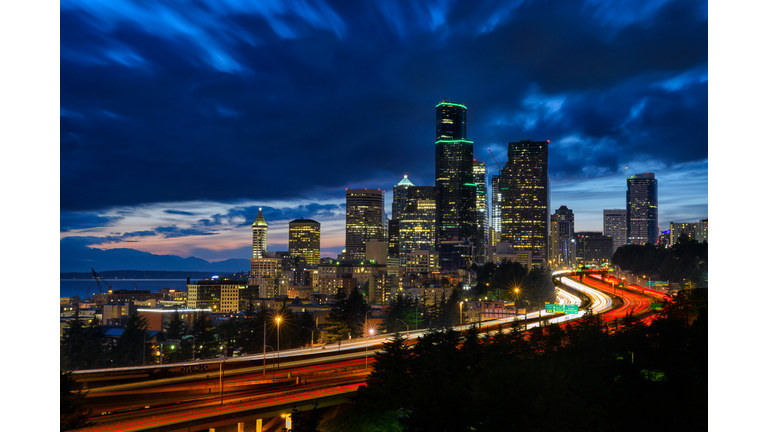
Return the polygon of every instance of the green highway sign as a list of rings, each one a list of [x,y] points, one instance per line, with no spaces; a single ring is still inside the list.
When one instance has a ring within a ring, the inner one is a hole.
[[[661,286],[669,286],[669,281],[646,281],[645,284],[646,287]]]
[[[560,304],[556,304],[555,306],[554,304],[554,312],[560,312],[560,313],[564,312],[564,305]]]
[[[565,305],[565,311],[563,311],[567,314],[577,314],[578,312],[578,305]]]
[[[660,303],[651,303],[651,305],[650,305],[652,310],[662,310],[662,304]]]
[[[552,304],[547,303],[546,305],[545,303],[545,312],[550,313],[554,312],[554,305]]]

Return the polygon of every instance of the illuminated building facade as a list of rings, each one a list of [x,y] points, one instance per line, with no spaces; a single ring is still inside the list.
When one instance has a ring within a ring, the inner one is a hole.
[[[482,263],[486,262],[487,254],[487,250],[489,243],[489,224],[487,176],[487,168],[484,162],[474,161],[473,168],[474,183],[476,184],[476,203],[477,219],[476,223],[477,229],[477,243],[475,249],[475,261]]]
[[[392,219],[388,221],[388,228],[387,232],[388,238],[388,251],[387,255],[388,259],[395,259],[399,264],[400,248],[400,231],[399,233],[400,221],[397,219]]]
[[[627,213],[626,209],[603,209],[603,231],[605,235],[611,237],[613,240],[613,252],[615,253],[620,246],[627,244]]]
[[[414,187],[409,188],[406,210],[402,215],[399,223],[400,239],[400,267],[406,266],[406,254],[412,251],[421,250],[429,250],[436,251],[437,237],[437,207],[435,187],[430,186]]]
[[[415,185],[409,180],[407,175],[404,175],[404,178],[393,187],[392,217],[393,220],[398,220],[405,209],[407,197],[407,189],[410,187]]]
[[[548,259],[549,240],[548,236],[550,219],[548,204],[549,197],[548,188],[548,141],[525,140],[517,142],[510,142],[508,146],[508,161],[501,173],[500,185],[501,197],[501,242],[509,243],[515,250],[532,251],[534,264],[544,265]]]
[[[255,295],[255,288],[249,288],[247,281],[243,280],[214,279],[212,280],[202,280],[196,281],[192,284],[187,285],[187,306],[192,309],[210,309],[215,313],[220,312],[224,313],[233,312],[238,312],[240,307],[240,297],[241,291],[247,292],[249,297]]]
[[[578,232],[573,236],[574,252],[574,262],[578,264],[594,264],[599,265],[610,261],[613,253],[613,239],[600,232]]]
[[[437,232],[438,242],[468,239],[474,245],[478,245],[476,201],[476,186],[473,175],[473,142],[466,139],[466,105],[444,101],[436,105],[436,158],[435,181],[437,204]]]
[[[320,258],[320,241],[321,223],[308,219],[297,219],[289,223],[289,252],[291,257],[301,257],[307,266],[315,266],[319,264]]]
[[[571,263],[572,259],[570,252],[570,241],[574,235],[574,226],[575,218],[572,210],[563,205],[551,216],[550,243],[551,241],[550,252],[550,259],[553,265],[566,264]]]
[[[491,181],[491,222],[489,238],[490,236],[490,246],[495,246],[500,241],[501,229],[501,191],[500,186],[501,174],[493,175]]]
[[[259,207],[259,212],[252,226],[253,235],[252,258],[263,258],[267,248],[267,236],[268,226],[262,213],[262,209]]]
[[[345,259],[364,260],[366,255],[365,242],[371,240],[388,241],[385,237],[385,228],[382,224],[384,213],[384,191],[371,189],[346,189],[346,226]]]
[[[627,242],[631,244],[637,244],[642,245],[648,243],[655,243],[658,238],[658,184],[654,173],[645,173],[628,177],[627,182],[626,202],[627,212]]]

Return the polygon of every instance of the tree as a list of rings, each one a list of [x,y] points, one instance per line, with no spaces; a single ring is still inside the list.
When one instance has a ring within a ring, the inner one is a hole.
[[[83,428],[94,424],[88,420],[93,410],[84,408],[83,407],[84,400],[87,392],[82,392],[74,388],[74,381],[71,376],[71,372],[60,372],[60,430],[64,431],[74,429]]]
[[[74,319],[70,322],[70,326],[65,329],[60,345],[60,370],[71,370],[90,369],[109,366],[109,354],[108,350],[105,346],[105,339],[100,326],[95,325],[93,321],[85,321],[80,318],[79,311],[75,311]]]
[[[409,387],[409,362],[410,350],[402,333],[396,332],[392,338],[383,344],[383,349],[376,353],[376,360],[373,364],[373,369],[367,379],[367,385],[364,391],[361,400],[377,410],[383,411],[399,408],[399,403]]]
[[[114,366],[137,366],[145,363],[152,363],[152,349],[145,346],[148,341],[148,326],[146,318],[141,317],[137,314],[133,314],[129,318],[123,333],[118,340],[113,352]]]
[[[204,359],[213,357],[213,356],[218,350],[218,346],[215,339],[214,328],[207,313],[203,312],[193,319],[192,332],[195,335],[194,340],[196,345],[194,348],[196,358]]]
[[[164,332],[167,339],[180,340],[182,339],[186,332],[186,321],[181,319],[178,309],[173,315],[173,316],[166,327]],[[175,347],[164,346],[164,362],[171,362],[184,361],[189,357],[183,357],[181,346],[173,346]]]

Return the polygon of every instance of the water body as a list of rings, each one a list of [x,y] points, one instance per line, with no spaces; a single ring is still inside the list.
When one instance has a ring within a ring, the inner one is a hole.
[[[128,290],[148,290],[151,292],[157,292],[163,288],[171,288],[186,291],[186,279],[107,279],[106,282],[111,286],[113,290],[123,289]],[[77,295],[83,298],[94,293],[99,293],[99,288],[94,279],[60,279],[60,297],[72,297]],[[105,292],[109,289],[104,283],[100,281],[102,288]]]

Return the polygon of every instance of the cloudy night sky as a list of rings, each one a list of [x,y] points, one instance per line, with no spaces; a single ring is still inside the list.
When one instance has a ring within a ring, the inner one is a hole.
[[[504,165],[508,141],[550,139],[551,211],[564,204],[574,211],[576,231],[602,230],[602,209],[625,208],[626,176],[654,171],[659,183],[659,221],[663,231],[673,222],[693,222],[708,217],[708,4],[700,1],[447,1],[227,1],[60,1],[60,235],[61,271],[138,269],[150,270],[151,254],[201,258],[210,262],[250,258],[252,222],[261,206],[269,225],[268,250],[288,250],[288,222],[301,216],[322,222],[321,256],[336,256],[344,247],[344,188],[386,189],[387,213],[391,212],[392,188],[406,174],[418,186],[434,185],[435,107],[444,97],[467,106],[467,136],[474,141],[475,158],[489,166],[489,175],[499,172],[487,149]],[[108,268],[117,258],[121,268]]]

